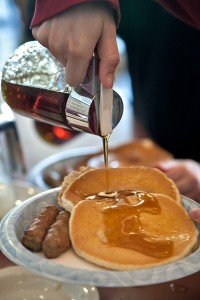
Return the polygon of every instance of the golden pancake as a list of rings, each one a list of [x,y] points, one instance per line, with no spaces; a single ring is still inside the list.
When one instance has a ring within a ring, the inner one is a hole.
[[[59,205],[69,211],[81,200],[85,199],[89,195],[107,191],[110,192],[121,190],[130,190],[143,191],[167,195],[179,203],[181,202],[180,194],[174,182],[163,173],[155,168],[139,166],[132,167],[110,168],[106,170],[101,168],[97,169],[82,167],[79,171],[75,171],[69,175],[65,177],[61,187],[61,192],[59,193],[58,200]]]
[[[73,248],[78,255],[91,262],[109,269],[120,270],[133,270],[162,265],[182,258],[189,254],[197,244],[198,232],[192,221],[189,218],[184,208],[171,198],[165,195],[126,191],[120,191],[117,197],[105,198],[96,196],[94,200],[89,199],[81,201],[73,208],[70,220],[70,236]]]

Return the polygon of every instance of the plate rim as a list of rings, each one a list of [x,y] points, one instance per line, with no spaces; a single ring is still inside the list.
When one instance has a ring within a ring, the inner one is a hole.
[[[200,270],[200,247],[195,252],[184,258],[175,262],[160,266],[138,270],[124,271],[106,270],[89,270],[67,267],[48,260],[48,264],[44,262],[48,259],[39,256],[33,253],[24,247],[18,239],[14,231],[14,225],[18,216],[24,208],[36,201],[40,202],[42,197],[51,194],[56,196],[60,189],[60,187],[44,191],[30,198],[18,206],[12,209],[2,220],[0,224],[0,231],[1,237],[0,244],[0,248],[4,255],[8,257],[12,261],[18,265],[22,266],[40,275],[62,282],[75,283],[98,286],[111,287],[126,287],[141,286],[166,282],[188,276]],[[182,195],[182,201],[191,204],[190,208],[200,206],[200,205],[193,200]],[[29,261],[23,262],[24,255],[28,250]],[[180,270],[185,272],[184,274],[180,274]],[[198,230],[200,231],[200,225],[197,225]],[[55,271],[55,267],[57,267],[57,272]],[[45,264],[45,271],[43,268]],[[185,270],[187,266],[187,272]]]

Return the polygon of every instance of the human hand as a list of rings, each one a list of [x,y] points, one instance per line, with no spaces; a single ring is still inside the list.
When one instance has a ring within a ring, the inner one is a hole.
[[[190,215],[191,219],[192,219],[196,222],[200,224],[200,207],[195,207],[197,208],[193,208],[190,212]]]
[[[44,46],[49,49],[54,56],[66,67],[66,80],[69,85],[73,87],[78,85],[84,81],[88,66],[95,48],[97,49],[100,61],[99,70],[99,76],[102,83],[105,87],[110,88],[112,87],[114,79],[114,73],[119,61],[119,56],[116,39],[116,27],[111,8],[105,3],[88,3],[82,3],[68,9],[64,12],[45,21],[32,29],[33,36]]]
[[[159,169],[163,172],[171,179],[175,182],[181,194],[186,196],[200,203],[200,165],[198,162],[188,159],[173,159],[171,160],[161,161],[157,163],[156,163],[155,167]],[[200,220],[200,211],[199,213],[199,222]]]

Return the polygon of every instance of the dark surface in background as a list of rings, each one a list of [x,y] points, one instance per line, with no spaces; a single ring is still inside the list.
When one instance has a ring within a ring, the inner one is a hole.
[[[200,161],[200,130],[199,113],[200,91],[200,32],[187,25],[173,17],[157,4],[152,1],[146,0],[129,0],[125,1],[121,0],[120,3],[122,16],[121,23],[118,29],[118,34],[126,41],[129,60],[130,72],[132,76],[132,80],[134,93],[134,108],[136,116],[142,123],[146,130],[156,142],[179,158],[191,158]]]

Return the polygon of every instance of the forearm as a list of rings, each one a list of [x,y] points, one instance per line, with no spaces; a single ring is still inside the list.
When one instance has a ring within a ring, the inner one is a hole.
[[[36,3],[34,15],[31,24],[31,28],[56,15],[62,12],[71,7],[81,3],[90,2],[106,2],[110,4],[110,5],[113,9],[115,13],[116,19],[116,23],[118,26],[120,19],[120,13],[119,4],[118,0],[67,0],[61,0],[57,1],[55,6],[55,0],[36,0]]]

